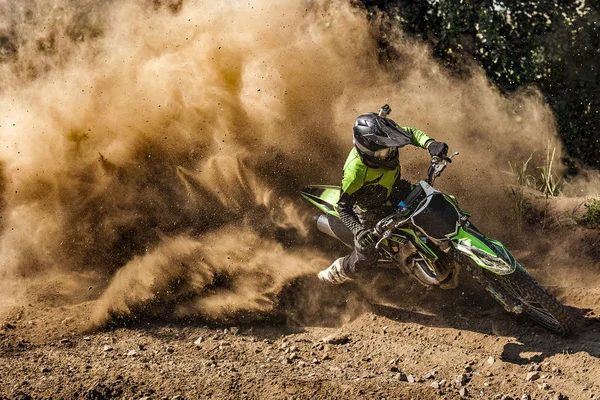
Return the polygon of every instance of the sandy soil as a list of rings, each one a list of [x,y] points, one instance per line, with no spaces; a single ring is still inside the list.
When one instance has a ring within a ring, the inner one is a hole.
[[[279,310],[268,318],[236,325],[198,320],[141,319],[95,332],[81,331],[77,322],[89,318],[94,301],[67,307],[22,307],[11,310],[2,322],[0,333],[0,398],[83,398],[180,399],[203,398],[250,399],[281,398],[456,399],[460,398],[503,399],[592,399],[600,397],[600,328],[599,309],[580,307],[599,297],[600,289],[568,288],[577,296],[560,295],[560,286],[550,289],[569,305],[579,321],[577,332],[572,338],[559,338],[520,318],[509,315],[491,300],[467,277],[457,289],[441,292],[379,275],[371,281],[329,289],[320,309],[303,310],[294,306],[321,284],[309,276],[292,282],[281,296]]]

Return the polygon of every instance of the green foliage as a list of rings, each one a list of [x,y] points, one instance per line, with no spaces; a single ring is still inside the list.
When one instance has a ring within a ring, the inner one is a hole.
[[[580,223],[590,228],[600,228],[600,200],[593,199],[583,205],[587,210],[584,215],[580,219]]]
[[[600,0],[575,0],[567,1],[545,0],[424,0],[416,2],[411,0],[377,1],[362,0],[367,7],[379,7],[400,20],[405,31],[432,43],[435,54],[460,73],[463,60],[475,59],[482,65],[490,79],[503,91],[510,92],[531,84],[538,85],[557,115],[559,132],[570,155],[594,166],[600,166],[600,135],[596,130],[600,123],[600,69],[597,65],[600,46]]]

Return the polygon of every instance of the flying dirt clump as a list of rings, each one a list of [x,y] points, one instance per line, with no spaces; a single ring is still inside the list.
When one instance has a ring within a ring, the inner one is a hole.
[[[482,71],[475,69],[469,79],[454,79],[429,56],[429,49],[404,39],[398,32],[394,45],[401,57],[393,67],[379,64],[377,42],[364,12],[342,1],[302,2],[288,0],[237,2],[177,2],[177,7],[161,7],[134,0],[99,4],[68,0],[51,3],[30,1],[15,9],[4,5],[5,31],[13,50],[2,62],[0,149],[2,200],[0,248],[3,303],[15,305],[40,298],[27,285],[35,279],[59,280],[72,273],[87,287],[89,278],[104,288],[90,297],[98,300],[93,323],[102,325],[118,314],[128,315],[155,304],[171,302],[173,315],[226,316],[237,310],[269,310],[285,282],[327,266],[333,255],[317,249],[309,231],[310,211],[298,202],[298,191],[308,183],[337,183],[347,153],[352,144],[351,129],[355,116],[389,103],[397,123],[418,127],[462,153],[442,186],[458,195],[474,213],[494,207],[498,211],[485,217],[491,233],[502,233],[511,211],[501,187],[511,179],[502,171],[508,158],[525,157],[549,143],[558,148],[553,115],[535,90],[506,98],[491,87]],[[420,179],[428,158],[425,152],[407,149],[401,156],[407,179]],[[55,37],[53,46],[31,46],[44,29]],[[10,22],[25,12],[30,30],[10,29]],[[61,300],[66,304],[81,296],[62,289]],[[94,30],[77,36],[82,20],[89,21]],[[28,66],[35,66],[35,73],[26,74]]]

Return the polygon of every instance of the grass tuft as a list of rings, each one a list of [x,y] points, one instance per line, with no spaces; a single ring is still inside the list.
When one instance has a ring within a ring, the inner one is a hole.
[[[588,210],[580,217],[579,222],[585,226],[589,228],[600,228],[600,200],[596,199],[592,199],[584,204],[584,207]]]
[[[515,176],[515,184],[510,189],[510,193],[513,197],[515,201],[515,209],[518,219],[518,228],[521,230],[523,219],[531,210],[531,206],[524,195],[523,188],[529,188],[540,192],[546,197],[546,203],[541,218],[543,230],[545,228],[549,204],[549,198],[562,195],[561,189],[563,182],[562,177],[557,177],[554,168],[554,164],[556,152],[556,147],[550,151],[550,146],[547,146],[545,164],[537,169],[541,170],[539,176],[529,173],[530,164],[534,156],[535,152],[531,153],[527,160],[519,166],[512,164],[509,160],[510,173]]]
[[[560,196],[561,192],[560,188],[562,184],[562,178],[556,178],[552,170],[553,166],[556,148],[553,148],[551,155],[549,147],[547,149],[545,165],[541,167],[542,171],[541,173],[542,183],[541,187],[538,189],[547,196],[545,197],[555,197]]]

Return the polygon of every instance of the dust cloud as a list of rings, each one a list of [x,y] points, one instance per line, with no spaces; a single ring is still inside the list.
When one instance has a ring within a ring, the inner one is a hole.
[[[150,2],[137,1],[31,0],[19,3],[1,2],[0,44],[3,50],[0,59],[0,164],[2,173],[1,230],[0,242],[2,305],[13,305],[46,298],[28,288],[28,281],[54,281],[59,303],[68,304],[82,299],[97,300],[91,323],[99,326],[120,315],[130,315],[157,304],[168,304],[173,315],[226,318],[240,312],[268,311],[275,307],[277,294],[294,278],[315,273],[338,255],[311,234],[310,208],[299,200],[298,191],[307,184],[336,184],[352,142],[351,131],[355,116],[390,103],[393,117],[400,125],[417,127],[461,153],[439,182],[441,188],[453,192],[479,219],[481,227],[501,239],[512,240],[505,227],[515,223],[505,185],[513,182],[507,162],[522,163],[534,151],[543,157],[549,145],[561,152],[552,112],[533,88],[507,98],[494,90],[480,69],[474,68],[469,77],[455,78],[430,57],[428,48],[390,31],[399,60],[382,65],[373,26],[365,12],[342,1]],[[428,158],[424,150],[404,148],[401,154],[405,177],[416,180],[424,176]]]

